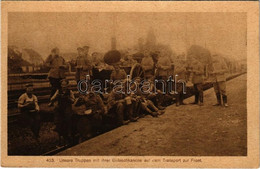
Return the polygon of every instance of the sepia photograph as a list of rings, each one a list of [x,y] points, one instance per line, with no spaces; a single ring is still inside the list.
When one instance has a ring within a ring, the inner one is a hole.
[[[245,157],[249,156],[248,141],[248,118],[249,114],[248,101],[249,94],[248,77],[252,78],[254,72],[249,74],[248,55],[248,17],[247,12],[218,12],[210,11],[206,12],[142,11],[78,11],[52,11],[48,12],[33,10],[35,11],[10,11],[7,16],[6,49],[6,67],[5,72],[7,80],[1,84],[6,83],[6,95],[7,101],[6,110],[6,131],[1,131],[6,133],[6,152],[8,157],[18,157],[29,156],[45,158],[43,156],[54,157],[44,159],[50,164],[58,161],[64,165],[68,163],[83,163],[94,162],[93,159],[81,158],[94,156],[113,157],[96,159],[99,163],[111,162],[115,163],[126,162],[132,163],[145,162],[141,157],[163,157],[158,159],[152,158],[150,162],[157,162],[173,164],[187,162],[193,164],[204,163],[200,157]],[[189,156],[188,159],[174,158]]]

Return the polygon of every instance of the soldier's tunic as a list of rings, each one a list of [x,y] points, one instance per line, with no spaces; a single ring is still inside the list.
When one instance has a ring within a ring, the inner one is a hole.
[[[83,56],[78,56],[76,62],[76,81],[79,82],[81,80],[86,80],[86,77],[88,74],[91,79],[92,75],[92,67],[91,62],[87,57]]]
[[[91,72],[92,68],[91,62],[87,57],[83,56],[78,56],[76,62],[76,78],[77,82],[81,80],[85,80],[86,79],[86,75],[92,76],[92,70]]]
[[[99,95],[95,94],[91,97],[88,95],[88,96],[84,98],[85,106],[88,108],[92,109],[92,112],[95,114],[101,115],[105,113],[105,106],[103,102],[103,101]]]
[[[50,70],[48,76],[51,86],[51,94],[50,96],[51,98],[56,91],[57,90],[61,88],[61,84],[60,81],[65,78],[65,62],[64,58],[58,55],[55,56],[49,55],[47,59],[46,60],[45,64],[49,67],[50,67]]]
[[[124,105],[125,99],[124,101],[125,96],[123,94],[119,94],[113,91],[109,94],[108,101],[107,100],[108,104],[107,107],[109,112],[116,113],[118,125],[122,125],[124,121],[124,111],[125,107]]]
[[[114,81],[119,80],[123,80],[127,78],[127,76],[126,72],[122,69],[118,70],[120,71],[113,70],[110,76],[110,79]]]
[[[33,93],[31,97],[28,96],[27,93],[25,93],[21,95],[18,100],[18,108],[21,114],[21,121],[19,122],[25,126],[29,125],[34,135],[37,137],[39,136],[40,124],[40,119],[39,110],[38,100],[37,98]],[[26,105],[28,106],[23,106]]]
[[[161,78],[166,81],[169,77],[170,76],[172,75],[171,66],[171,62],[169,58],[165,57],[160,57],[157,63],[157,68],[158,66],[157,72],[157,76]]]
[[[155,67],[154,62],[152,58],[153,57],[147,56],[143,58],[141,62],[141,64],[143,68],[145,73],[145,77],[148,78],[149,78],[149,77],[154,75],[154,65]]]
[[[204,75],[203,77],[204,73],[204,70],[203,65],[199,62],[194,62],[192,65],[192,71],[193,73],[192,82],[194,86],[195,102],[193,103],[197,104],[199,100],[201,104],[202,102],[203,104],[203,91]]]

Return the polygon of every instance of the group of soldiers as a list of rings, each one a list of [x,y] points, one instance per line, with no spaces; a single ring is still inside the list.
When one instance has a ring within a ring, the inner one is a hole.
[[[54,118],[55,126],[54,130],[58,132],[60,136],[68,141],[75,131],[73,127],[73,107],[78,107],[83,106],[83,113],[91,116],[97,125],[97,129],[103,123],[98,123],[106,116],[113,115],[116,121],[115,127],[137,121],[138,118],[148,114],[154,117],[157,117],[165,112],[164,109],[175,100],[176,106],[185,105],[184,101],[184,89],[183,82],[192,81],[195,98],[193,104],[197,104],[203,106],[204,101],[203,96],[203,86],[205,73],[203,64],[193,58],[188,64],[183,60],[178,61],[174,66],[168,56],[164,56],[159,53],[154,53],[144,52],[144,56],[140,62],[145,74],[144,78],[152,82],[155,78],[167,81],[168,77],[174,75],[178,82],[176,87],[177,91],[174,95],[164,93],[158,89],[156,93],[144,93],[140,91],[134,93],[119,93],[114,90],[110,90],[109,94],[103,95],[94,92],[90,92],[86,95],[81,94],[76,99],[72,90],[69,89],[69,82],[65,77],[65,72],[68,66],[63,58],[60,54],[58,48],[54,48],[45,63],[50,69],[48,77],[51,85],[50,101],[49,106],[54,106],[55,117]],[[40,122],[39,113],[40,109],[38,103],[37,98],[33,93],[33,84],[27,84],[25,93],[21,95],[18,101],[18,109],[30,119],[29,123],[37,140],[39,136]],[[210,73],[213,80],[213,84],[217,99],[216,106],[223,105],[227,108],[226,81],[225,73],[227,73],[227,66],[216,57],[214,57],[211,67]],[[76,61],[76,71],[75,80],[78,82],[83,79],[88,75],[91,79],[94,78],[92,70],[93,66],[89,53],[89,47],[86,46],[77,48],[78,54]],[[126,80],[127,74],[121,67],[123,60],[114,64],[110,79],[114,81],[119,80]],[[136,77],[135,82],[139,85],[142,79]],[[151,87],[154,88],[153,84]]]

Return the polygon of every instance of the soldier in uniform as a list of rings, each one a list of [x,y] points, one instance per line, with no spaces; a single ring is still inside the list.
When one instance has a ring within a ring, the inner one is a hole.
[[[125,69],[121,69],[119,63],[117,63],[113,65],[114,69],[112,72],[110,76],[110,80],[116,81],[117,80],[125,80],[127,77],[127,75],[125,71],[123,70]]]
[[[80,139],[81,141],[87,138],[92,136],[92,134],[96,134],[99,132],[103,131],[102,125],[103,115],[105,115],[107,112],[106,106],[104,105],[103,101],[99,95],[93,92],[89,92],[89,94],[85,96],[80,96],[75,102],[75,107],[80,106],[84,104],[85,105],[85,109],[86,111],[91,110],[91,113],[86,116],[81,117],[77,124],[78,127],[79,125],[79,130],[78,128],[81,137]],[[91,124],[90,125],[90,132],[88,129],[87,123]]]
[[[126,124],[130,123],[129,122],[129,120],[125,120],[125,114],[124,116],[125,106],[125,95],[123,93],[119,93],[115,91],[117,89],[113,89],[115,90],[112,90],[108,97],[108,101],[107,99],[108,104],[107,106],[108,112],[112,112],[112,113],[116,112],[116,114],[118,126]],[[132,115],[128,115],[126,116],[130,116]],[[132,112],[130,111],[129,111],[130,113]]]
[[[145,74],[145,78],[147,79],[151,77],[152,76],[154,76],[154,67],[155,67],[153,59],[149,53],[148,52],[147,50],[144,54],[144,58],[142,59],[141,64],[144,70]]]
[[[150,87],[146,86],[142,86],[142,89],[139,86],[136,93],[135,92],[135,97],[132,97],[134,101],[138,106],[138,103],[141,107],[141,111],[142,109],[144,112],[149,114],[154,117],[158,117],[158,115],[160,115],[164,114],[165,111],[163,110],[159,110],[154,104],[152,100],[155,99],[156,95],[154,94],[150,94],[150,90],[151,91],[154,89],[152,85]],[[136,82],[138,86],[140,85],[140,78],[136,78]]]
[[[55,106],[54,122],[56,126],[56,129],[55,129],[58,133],[60,138],[59,140],[61,145],[61,142],[62,138],[64,139],[66,143],[70,143],[68,142],[72,140],[70,140],[72,135],[72,117],[73,113],[72,108],[72,104],[73,104],[75,100],[74,93],[69,89],[68,88],[69,81],[65,79],[64,78],[61,82],[61,89],[58,89],[55,93],[51,99],[51,102],[53,102]]]
[[[221,59],[215,58],[217,57],[216,55],[213,59],[212,67],[212,71],[211,73],[213,77],[213,84],[214,90],[216,94],[217,100],[217,104],[214,105],[217,106],[222,105],[221,99],[222,101],[223,99],[223,105],[226,107],[228,107],[227,101],[226,86],[226,78],[225,73],[229,72],[227,66],[225,62],[220,60]]]
[[[171,65],[171,60],[165,55],[161,55],[159,58],[156,66],[157,70],[156,76],[158,80],[163,80],[165,83],[165,89],[162,88],[162,84],[160,83],[158,83],[158,87],[157,88],[163,91],[164,90],[166,90],[166,83],[169,77],[169,76],[173,75],[171,73],[172,66]],[[159,99],[158,108],[163,108],[163,102],[164,104],[165,105],[169,105],[168,102],[169,104],[172,100],[172,97],[168,94],[167,93],[160,96],[162,97]]]
[[[84,48],[80,48],[82,47],[77,48],[78,52],[78,56],[79,55],[76,60],[76,79],[77,83],[81,80],[85,80],[87,75],[89,75],[90,79],[87,80],[90,80],[92,76],[92,67],[91,63],[89,59],[88,52],[88,48],[87,46]]]
[[[180,63],[176,64],[175,67],[175,72],[174,70],[175,78],[176,82],[174,84],[178,85],[176,87],[175,85],[176,91],[174,92],[178,92],[175,94],[176,104],[177,108],[180,105],[185,105],[184,101],[183,103],[184,97],[184,84],[186,84],[187,78],[186,69],[186,65],[185,61],[180,61]]]
[[[171,62],[169,58],[165,56],[161,56],[160,58],[159,56],[159,59],[157,63],[157,75],[159,78],[165,80],[163,81],[167,81],[167,80],[171,74],[170,75],[171,71]]]
[[[204,76],[203,78],[204,73],[204,69],[202,64],[198,61],[194,59],[192,62],[192,68],[191,72],[193,73],[192,79],[193,87],[194,85],[195,100],[193,104],[199,104],[201,107],[203,104],[203,90]]]
[[[65,62],[64,58],[59,55],[59,49],[57,48],[53,48],[51,52],[51,55],[49,55],[45,62],[48,67],[50,67],[50,70],[48,76],[51,86],[51,90],[50,99],[56,91],[57,90],[61,88],[61,86],[60,81],[65,78],[65,71],[67,67],[67,66],[65,63]]]
[[[21,123],[25,125],[30,125],[31,130],[33,133],[36,139],[38,140],[40,127],[40,117],[39,112],[40,108],[39,107],[37,98],[33,93],[33,84],[31,83],[27,84],[26,85],[26,92],[19,97],[18,102],[18,108],[21,114],[22,120],[21,118]]]

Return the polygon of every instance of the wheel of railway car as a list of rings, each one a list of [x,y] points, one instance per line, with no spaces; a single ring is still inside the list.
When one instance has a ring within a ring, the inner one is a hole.
[[[133,79],[139,77],[142,79],[144,78],[144,71],[142,67],[139,63],[137,63],[131,68],[130,75],[130,79]]]

